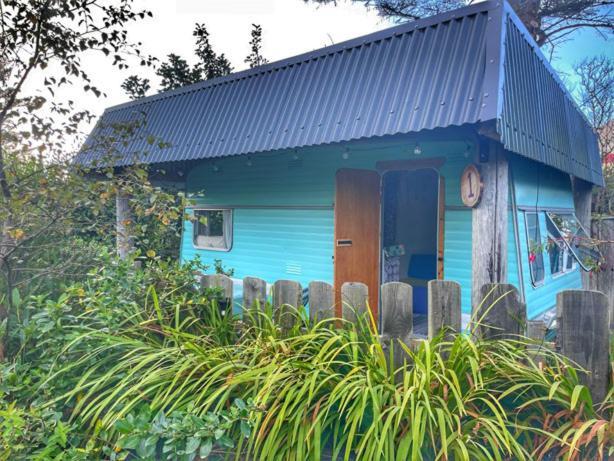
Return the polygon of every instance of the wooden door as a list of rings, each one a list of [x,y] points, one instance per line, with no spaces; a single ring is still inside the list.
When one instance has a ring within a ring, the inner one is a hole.
[[[369,291],[369,305],[376,321],[378,307],[380,272],[380,175],[376,171],[352,169],[342,169],[337,172],[336,179],[335,220],[335,240],[334,263],[336,316],[341,316],[341,285],[346,282],[361,282],[367,284]]]

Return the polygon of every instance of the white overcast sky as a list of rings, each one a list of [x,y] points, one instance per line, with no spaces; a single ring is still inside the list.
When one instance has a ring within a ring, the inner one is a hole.
[[[205,23],[210,33],[212,43],[216,51],[225,53],[237,71],[245,68],[244,59],[249,53],[251,23],[260,24],[263,28],[263,54],[271,62],[389,27],[393,24],[379,17],[375,11],[366,9],[362,4],[339,0],[336,5],[320,6],[300,0],[135,0],[135,7],[150,9],[155,16],[129,25],[129,37],[132,42],[142,42],[143,51],[162,59],[169,53],[177,53],[194,63],[192,30],[196,22]],[[119,71],[111,65],[110,60],[99,54],[88,56],[84,61],[84,67],[89,71],[95,85],[106,93],[106,97],[83,96],[80,87],[66,88],[56,96],[75,99],[77,108],[86,108],[96,115],[100,115],[106,107],[124,102],[128,99],[120,86],[125,77],[135,73],[150,78],[155,92],[158,79],[152,69],[140,67],[136,59],[129,71]],[[565,45],[554,63],[557,68],[567,70],[582,56],[605,52],[611,54],[613,50],[612,44],[590,33],[579,34],[576,41]],[[41,90],[41,81],[32,82],[29,90]]]

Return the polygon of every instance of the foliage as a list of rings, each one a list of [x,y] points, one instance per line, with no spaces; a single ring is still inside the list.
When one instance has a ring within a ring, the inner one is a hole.
[[[156,316],[140,317],[111,332],[86,328],[67,350],[78,350],[83,358],[58,368],[46,382],[52,382],[88,362],[87,371],[58,402],[79,397],[72,416],[86,424],[110,430],[138,408],[140,402],[147,401],[151,412],[187,412],[201,419],[211,412],[220,414],[238,398],[254,401],[248,417],[253,429],[244,443],[239,426],[229,427],[228,437],[239,442],[236,449],[259,459],[318,459],[324,449],[343,459],[518,459],[540,459],[554,452],[570,459],[589,453],[598,453],[611,442],[613,422],[594,411],[590,394],[564,359],[546,351],[547,363],[535,363],[525,342],[509,340],[485,341],[462,335],[447,341],[443,335],[412,349],[404,345],[393,348],[383,345],[368,318],[352,324],[335,319],[312,324],[301,311],[286,311],[295,318],[294,327],[280,329],[269,305],[263,310],[247,311],[245,323],[225,315],[237,335],[233,338],[223,333],[216,303],[205,304],[198,319],[185,310],[180,319],[157,307],[157,297],[150,293]],[[393,349],[404,356],[405,364],[397,370],[393,366]]]
[[[262,52],[262,27],[257,24],[252,24],[251,38],[250,42],[250,46],[251,52],[246,58],[244,62],[248,64],[250,68],[257,67],[268,63],[267,59],[263,57]]]
[[[121,87],[129,96],[132,100],[139,99],[145,97],[147,93],[151,87],[149,79],[145,78],[141,78],[136,75],[132,75],[127,78],[124,81],[121,85]]]
[[[125,418],[115,423],[115,428],[120,434],[116,445],[122,449],[119,456],[127,456],[134,453],[138,459],[150,459],[186,461],[192,461],[197,456],[204,459],[213,454],[215,449],[228,450],[235,447],[234,441],[227,436],[227,432],[235,425],[239,425],[244,437],[249,437],[251,428],[247,418],[249,413],[248,407],[241,399],[236,399],[229,411],[223,410],[218,413],[207,413],[202,416],[198,416],[192,413],[188,407],[188,412],[174,411],[167,417],[162,410],[153,417],[148,407],[143,407],[137,415],[130,414]]]
[[[612,8],[610,3],[599,0],[572,0],[568,1],[552,0],[537,0],[533,1],[517,0],[509,0],[511,4],[539,46],[547,45],[554,46],[565,40],[569,33],[582,28],[591,28],[610,33],[613,29],[612,20]],[[461,7],[472,2],[463,0],[352,0],[374,8],[383,16],[399,20],[415,20]],[[319,3],[336,3],[336,0],[310,0]]]
[[[578,95],[580,105],[587,116],[589,121],[598,134],[599,147],[601,152],[605,186],[595,191],[593,198],[593,211],[598,214],[609,215],[614,214],[614,164],[611,158],[614,148],[614,60],[604,55],[583,60],[575,66],[575,72],[579,81]]]

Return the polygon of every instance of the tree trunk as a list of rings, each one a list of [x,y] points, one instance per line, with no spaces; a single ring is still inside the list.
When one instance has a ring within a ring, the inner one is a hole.
[[[126,194],[118,191],[116,198],[116,239],[117,253],[120,259],[125,260],[134,252],[135,246],[133,231],[134,219],[132,211],[129,204],[130,197]]]

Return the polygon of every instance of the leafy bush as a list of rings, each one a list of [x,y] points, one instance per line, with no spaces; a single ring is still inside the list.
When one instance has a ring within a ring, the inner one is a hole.
[[[58,401],[79,397],[72,414],[90,428],[98,426],[110,431],[147,401],[151,412],[189,414],[198,419],[227,410],[237,398],[255,402],[248,416],[253,429],[244,444],[240,425],[228,426],[228,437],[239,442],[236,449],[260,460],[318,460],[325,449],[341,459],[534,459],[556,454],[570,458],[600,454],[611,441],[614,422],[603,417],[612,408],[596,413],[588,390],[579,383],[576,373],[561,356],[547,352],[547,365],[536,364],[523,341],[482,341],[461,334],[450,341],[441,336],[411,349],[401,344],[405,365],[394,370],[392,348],[385,348],[367,318],[353,325],[337,319],[310,324],[301,311],[294,312],[298,326],[283,330],[276,327],[269,305],[264,312],[254,313],[245,325],[227,315],[221,320],[216,303],[204,303],[198,317],[192,309],[182,310],[182,320],[159,307],[155,291],[151,291],[141,311],[148,312],[151,305],[158,314],[131,322],[114,331],[87,330],[67,348],[81,350],[82,358],[51,375],[48,382],[59,379],[87,362],[87,370]],[[235,331],[236,340],[231,343],[225,332]],[[341,321],[344,327],[334,328]]]

